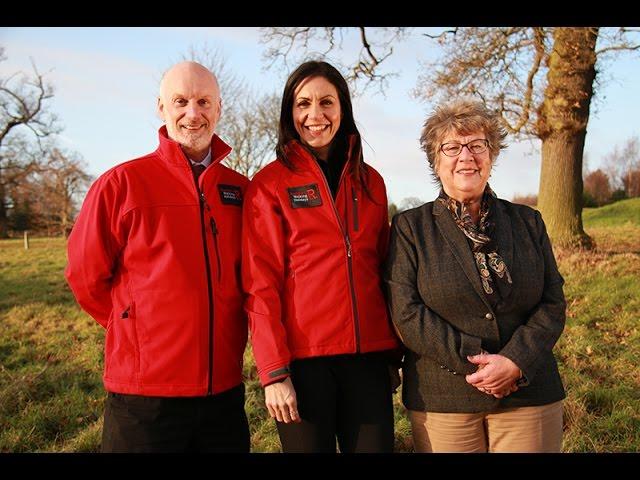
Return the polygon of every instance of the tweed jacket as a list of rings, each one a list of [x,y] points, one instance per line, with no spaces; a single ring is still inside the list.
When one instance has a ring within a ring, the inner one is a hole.
[[[483,293],[480,277],[467,239],[455,223],[451,214],[441,202],[430,202],[397,215],[393,218],[390,248],[385,269],[385,280],[393,322],[400,334],[407,349],[403,366],[403,404],[410,410],[440,412],[480,412],[503,408],[548,404],[565,398],[565,393],[552,350],[564,327],[566,304],[562,288],[564,281],[558,270],[543,220],[539,212],[529,207],[495,198],[493,218],[496,224],[494,235],[498,250],[509,269],[513,282],[511,292],[493,308]],[[528,384],[501,400],[481,392],[466,382],[465,375],[477,371],[477,366],[469,362],[466,357],[480,353],[481,349],[508,357],[521,368]]]

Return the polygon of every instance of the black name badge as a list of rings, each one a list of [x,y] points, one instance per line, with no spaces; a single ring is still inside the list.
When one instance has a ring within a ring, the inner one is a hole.
[[[224,204],[240,206],[242,205],[242,192],[240,187],[232,185],[219,184],[218,188],[221,201]]]
[[[292,208],[306,208],[320,206],[322,205],[322,201],[317,183],[296,187],[291,187],[287,189]]]

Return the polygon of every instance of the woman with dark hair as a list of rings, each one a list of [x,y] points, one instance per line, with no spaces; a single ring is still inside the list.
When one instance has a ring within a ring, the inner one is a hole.
[[[348,86],[341,74],[327,62],[310,61],[299,66],[289,77],[283,95],[275,160],[256,174],[244,198],[242,278],[247,297],[245,305],[249,318],[253,351],[261,383],[265,388],[265,402],[271,416],[275,419],[284,452],[336,452],[336,438],[341,452],[392,452],[394,443],[392,393],[390,362],[399,345],[389,318],[381,283],[381,268],[387,249],[389,232],[386,191],[382,176],[363,161],[361,138],[354,120]]]

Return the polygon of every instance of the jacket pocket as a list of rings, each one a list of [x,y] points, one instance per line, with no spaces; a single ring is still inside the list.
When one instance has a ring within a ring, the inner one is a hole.
[[[122,322],[119,326],[119,341],[125,341],[128,337],[128,341],[133,349],[134,360],[133,371],[136,377],[139,377],[140,367],[140,351],[136,310],[136,303],[132,299],[127,306],[121,310],[119,317],[120,322]]]
[[[135,303],[132,302],[121,312],[120,317],[122,319],[135,319]]]

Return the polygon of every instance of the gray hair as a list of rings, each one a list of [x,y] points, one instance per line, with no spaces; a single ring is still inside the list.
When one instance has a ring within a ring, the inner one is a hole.
[[[483,102],[468,98],[461,98],[446,104],[437,106],[434,111],[426,120],[419,140],[422,149],[426,152],[429,165],[436,183],[442,185],[437,173],[439,164],[441,143],[448,134],[452,132],[463,135],[482,130],[488,141],[492,166],[498,156],[500,151],[508,146],[503,142],[508,134],[501,122],[499,113],[489,110]]]

